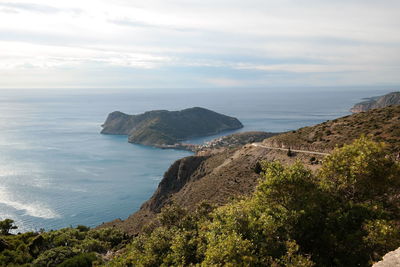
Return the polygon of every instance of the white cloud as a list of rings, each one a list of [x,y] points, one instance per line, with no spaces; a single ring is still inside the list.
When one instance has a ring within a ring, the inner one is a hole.
[[[253,0],[249,1],[229,0],[151,0],[143,1],[113,0],[79,0],[62,1],[44,0],[0,1],[0,87],[29,87],[30,80],[34,86],[53,87],[55,83],[62,87],[84,84],[91,87],[106,84],[119,86],[118,79],[124,79],[124,86],[140,87],[148,85],[148,79],[160,82],[150,86],[164,87],[164,81],[177,81],[177,86],[190,86],[194,83],[218,86],[236,86],[295,83],[301,85],[315,83],[361,84],[366,83],[400,83],[398,72],[400,64],[400,21],[398,17],[400,2],[393,0],[378,1],[368,0],[328,1],[306,0]],[[122,78],[126,67],[135,70],[147,70],[145,74],[136,75],[134,80]],[[84,73],[92,72],[89,68],[103,71],[101,83],[85,77]],[[205,67],[214,69],[198,75]]]

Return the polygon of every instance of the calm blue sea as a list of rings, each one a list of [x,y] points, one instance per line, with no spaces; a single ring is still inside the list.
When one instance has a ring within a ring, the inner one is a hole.
[[[93,226],[118,218],[125,218],[138,209],[143,202],[150,197],[170,164],[177,159],[191,154],[184,151],[164,150],[138,145],[129,144],[125,136],[100,135],[101,125],[108,113],[117,110],[133,114],[155,109],[177,110],[195,106],[200,106],[239,118],[245,126],[241,131],[258,130],[277,132],[290,130],[346,115],[350,107],[364,97],[381,95],[397,88],[319,88],[233,90],[193,90],[59,90],[0,90],[0,219],[13,218],[21,231],[45,229],[53,229],[80,224]],[[199,143],[209,140],[214,137],[208,137],[188,141]]]

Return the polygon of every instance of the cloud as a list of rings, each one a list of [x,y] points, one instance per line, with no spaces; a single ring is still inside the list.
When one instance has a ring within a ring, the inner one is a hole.
[[[399,69],[400,65],[400,21],[398,17],[400,2],[392,0],[383,1],[361,0],[335,1],[299,0],[207,0],[199,1],[173,0],[169,1],[153,0],[134,2],[127,0],[72,0],[61,2],[50,0],[17,0],[0,3],[0,73],[2,80],[0,86],[23,86],[42,83],[42,87],[51,87],[58,83],[63,86],[81,84],[93,87],[107,85],[139,87],[144,86],[162,87],[166,85],[188,87],[196,86],[238,87],[288,84],[293,85],[328,84],[400,83]],[[101,74],[101,79],[91,79],[93,73]]]
[[[79,8],[73,8],[67,9],[57,8],[53,6],[36,4],[34,3],[23,3],[19,2],[15,3],[9,2],[2,2],[4,3],[0,3],[0,7],[4,7],[6,11],[11,12],[18,12],[18,9],[19,10],[42,13],[47,14],[57,13],[66,11],[78,14],[82,12]]]
[[[111,19],[107,21],[109,22],[118,25],[139,28],[151,28],[163,30],[185,31],[195,31],[195,29],[193,28],[177,27],[166,25],[158,25],[129,19]]]

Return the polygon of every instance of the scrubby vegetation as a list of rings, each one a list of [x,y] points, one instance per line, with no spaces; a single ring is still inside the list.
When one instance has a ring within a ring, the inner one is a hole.
[[[159,217],[159,226],[149,227],[148,231],[133,240],[122,255],[109,262],[108,266],[187,266],[199,264],[203,266],[358,266],[368,266],[379,259],[385,253],[400,246],[400,215],[399,211],[400,165],[390,158],[384,145],[363,138],[335,151],[325,159],[320,170],[314,174],[299,163],[286,168],[278,162],[264,162],[262,178],[256,191],[252,196],[215,209],[203,204],[193,214],[175,206],[166,207]]]
[[[256,190],[251,196],[236,200],[219,208],[202,202],[193,213],[176,205],[165,206],[157,220],[147,226],[144,232],[131,240],[117,229],[91,230],[82,226],[41,233],[28,233],[12,235],[7,231],[0,236],[0,263],[5,266],[21,265],[32,266],[87,266],[103,264],[107,266],[314,266],[369,266],[387,252],[400,246],[400,164],[388,155],[389,151],[384,144],[361,138],[351,144],[336,149],[324,159],[319,170],[312,172],[299,162],[291,166],[285,166],[278,162],[260,162],[260,181]],[[116,252],[111,260],[103,261],[105,253],[111,250]]]
[[[44,232],[40,233],[32,232],[14,235],[8,233],[0,235],[0,266],[56,266],[62,264],[59,266],[92,266],[93,262],[101,263],[101,257],[95,255],[103,254],[110,250],[119,248],[125,245],[128,241],[128,236],[119,230],[110,228],[97,230],[91,230],[83,225],[76,228],[67,228],[54,231]]]

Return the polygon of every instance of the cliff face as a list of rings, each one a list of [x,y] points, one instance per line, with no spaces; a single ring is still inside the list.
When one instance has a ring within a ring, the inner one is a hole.
[[[354,113],[364,112],[371,109],[382,108],[392,105],[400,105],[400,92],[393,92],[383,96],[377,97],[372,98],[368,100],[357,104],[353,106],[350,111]]]
[[[168,111],[164,110],[152,111],[137,115],[128,115],[117,111],[109,114],[103,126],[102,134],[119,134],[128,135],[128,142],[149,145],[172,145],[182,140],[199,136],[205,136],[219,133],[223,131],[238,129],[243,126],[238,119],[214,112],[203,108],[196,107],[179,111]]]
[[[193,180],[197,176],[193,175],[197,170],[198,172],[199,166],[208,158],[203,156],[192,156],[183,158],[176,161],[171,165],[165,174],[157,189],[153,195],[150,200],[145,203],[142,208],[146,208],[153,212],[159,213],[162,207],[170,203],[170,197],[175,193],[179,191],[188,183]]]

